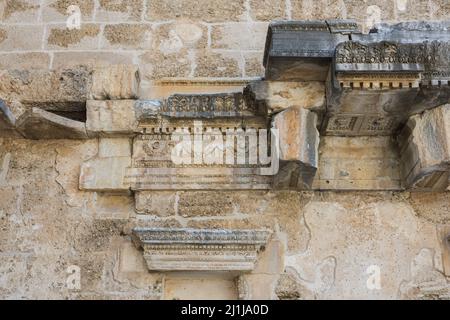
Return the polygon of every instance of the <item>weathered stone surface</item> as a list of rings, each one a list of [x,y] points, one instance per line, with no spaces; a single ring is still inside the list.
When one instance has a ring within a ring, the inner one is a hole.
[[[142,78],[148,81],[157,79],[182,77],[188,77],[193,72],[193,67],[194,57],[188,53],[187,48],[181,48],[179,51],[165,54],[158,51],[153,51],[142,54],[138,56],[141,74],[142,74]]]
[[[184,51],[187,49],[206,49],[208,46],[208,27],[203,24],[186,21],[180,20],[182,21],[176,21],[169,23],[156,26],[153,29],[154,36],[153,43],[154,48],[159,50],[159,52],[166,56]],[[194,52],[190,52],[191,56]]]
[[[229,49],[252,50],[264,50],[264,43],[267,31],[268,23],[232,23],[234,24],[213,25],[211,32],[211,47],[215,49]]]
[[[115,22],[120,21],[141,21],[141,18],[144,13],[144,0],[99,0],[99,6],[96,13],[96,20],[99,21]]]
[[[9,51],[37,50],[42,50],[42,39],[44,32],[44,27],[37,25],[24,25],[14,24],[10,25],[0,26],[0,51],[8,52]]]
[[[276,20],[282,20],[287,18],[287,14],[286,1],[284,0],[250,0],[250,15],[253,20],[271,21]]]
[[[168,274],[164,283],[165,285],[164,295],[162,298],[165,300],[237,300],[238,296],[235,279],[230,276],[219,276],[211,278],[205,278],[194,275],[185,274],[177,275]]]
[[[0,100],[0,137],[17,137],[21,135],[16,131],[15,125],[16,127],[16,116],[13,111],[7,104],[4,100]]]
[[[253,269],[258,252],[268,239],[269,233],[265,231],[221,230],[187,229],[135,228],[133,232],[133,240],[137,247],[144,249],[144,256],[149,270],[166,271],[199,271],[203,270],[212,271],[249,271]],[[207,250],[208,255],[204,255]]]
[[[443,191],[447,189],[449,185],[450,165],[450,105],[445,105],[412,117],[404,128],[403,132],[399,138],[399,142],[401,147],[402,163],[402,177],[407,188],[432,191]]]
[[[317,123],[317,114],[300,107],[292,107],[274,116],[273,123],[273,128],[277,129],[279,133],[279,151],[280,169],[278,173],[274,178],[274,188],[289,188],[308,189],[310,188],[318,166],[318,160],[319,134],[316,127]]]
[[[38,107],[45,110],[63,112],[75,112],[84,110],[84,106],[91,83],[91,74],[86,68],[80,67],[78,68],[49,71],[44,69],[34,70],[6,70],[0,71],[1,80],[0,83],[0,97],[5,100],[14,101],[20,101],[25,107]]]
[[[266,79],[270,80],[293,81],[325,81],[327,77],[332,58],[337,44],[341,42],[349,39],[348,33],[358,32],[355,22],[351,21],[344,21],[334,24],[330,28],[330,24],[325,21],[291,21],[287,22],[276,22],[270,23],[265,48],[264,65],[266,68]]]
[[[322,190],[402,190],[402,183],[400,175],[400,170],[401,162],[398,155],[398,147],[391,137],[341,137],[325,136],[321,138],[319,150],[320,157],[318,171],[313,185],[313,189]]]
[[[36,52],[31,53],[8,53],[0,55],[0,69],[21,69],[25,70],[34,69],[48,69],[50,64],[50,57],[48,53]]]
[[[244,76],[247,77],[254,77],[261,78],[264,76],[265,70],[262,62],[263,60],[263,52],[252,52],[244,54],[245,65],[244,70]]]
[[[89,96],[95,100],[103,100],[105,99],[110,100],[133,99],[137,98],[139,94],[139,89],[140,77],[138,67],[133,65],[115,65],[96,69],[95,69],[93,73],[92,87]]]
[[[40,4],[40,0],[4,0],[0,5],[0,22],[14,23],[26,21],[30,23],[36,22],[38,21]]]
[[[34,107],[31,109],[26,111],[17,122],[17,130],[25,137],[31,139],[86,139],[87,136],[85,123],[77,121]]]
[[[138,213],[145,214],[161,216],[162,217],[175,215],[175,209],[177,198],[178,197],[176,193],[168,191],[154,191],[152,192],[136,192],[135,196],[136,202],[136,210]]]
[[[137,130],[137,119],[134,108],[135,100],[108,100],[104,101],[100,100],[88,100],[86,106],[87,117],[86,126],[89,134],[93,136],[100,134],[101,135],[131,135]]]
[[[250,83],[246,89],[246,92],[254,97],[257,102],[262,102],[271,111],[269,112],[277,113],[291,107],[301,108],[305,108],[310,110],[319,111],[325,106],[325,87],[323,83],[317,82],[293,82],[271,81],[256,81]]]
[[[439,226],[438,227],[438,238],[440,238],[441,242],[442,259],[443,263],[444,272],[445,276],[449,277],[450,275],[450,225],[442,226],[443,225]]]
[[[47,41],[47,49],[59,49],[63,48],[85,50],[96,49],[98,48],[98,44],[100,32],[100,26],[96,24],[83,24],[80,28],[68,29],[66,25],[48,27],[47,34],[48,34]]]
[[[123,192],[127,193],[129,189],[129,185],[124,182],[126,168],[131,165],[131,152],[129,139],[125,138],[122,138],[117,141],[118,144],[111,144],[111,139],[100,139],[99,144],[99,154],[94,158],[83,163],[80,170],[79,185],[80,189],[84,190],[110,192]]]
[[[94,10],[95,4],[95,0],[43,0],[42,18],[44,22],[66,22],[68,17],[68,10],[69,6],[73,5],[77,6],[80,10],[81,15],[81,19],[83,22],[88,21],[92,21]]]
[[[151,1],[147,7],[147,12],[146,19],[153,21],[170,20],[174,17],[181,19],[187,19],[211,22],[232,21],[237,21],[241,20],[245,10],[244,0],[234,0],[230,1],[222,0],[217,0],[213,2],[207,1],[202,1],[201,3],[191,0],[177,0],[169,2],[162,0],[154,0],[156,1]]]
[[[233,52],[222,52],[224,53],[209,51],[202,51],[197,57],[196,62],[195,77],[239,77],[242,75],[242,71],[240,65],[242,65],[241,61],[241,56]]]
[[[142,24],[113,24],[109,25],[106,25],[104,29],[103,34],[102,48],[107,49],[113,49],[117,48],[124,49],[150,49],[152,46],[152,33],[149,25]]]
[[[86,66],[89,70],[93,70],[97,67],[106,67],[110,65],[127,64],[133,64],[133,58],[130,54],[126,53],[112,52],[96,52],[74,51],[65,51],[63,52],[55,52],[53,55],[52,65],[52,69],[59,69],[64,67],[69,68],[74,68],[78,66]]]

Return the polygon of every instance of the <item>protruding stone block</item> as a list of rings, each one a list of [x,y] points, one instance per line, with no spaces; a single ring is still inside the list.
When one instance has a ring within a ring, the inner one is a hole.
[[[254,269],[258,251],[266,244],[270,232],[258,230],[220,230],[198,229],[176,229],[154,228],[134,228],[132,238],[137,247],[142,248],[149,270],[154,271],[234,271],[247,272]]]
[[[274,116],[273,121],[273,128],[277,129],[279,134],[279,151],[280,169],[278,173],[274,178],[274,188],[285,188],[310,189],[318,166],[318,148],[320,139],[317,127],[317,115],[307,109],[292,107]]]
[[[137,122],[134,105],[136,101],[132,100],[108,100],[104,101],[96,100],[87,100],[86,109],[87,118],[86,125],[89,135],[94,136],[98,134],[103,135],[130,135],[134,133],[137,127]]]
[[[312,110],[321,110],[325,105],[325,87],[324,83],[315,81],[307,82],[294,82],[272,81],[254,81],[247,86],[244,92],[255,100],[257,105],[261,104],[265,107],[259,107],[262,109],[268,110],[269,113],[276,113],[284,110],[290,107],[303,107]]]
[[[138,67],[135,65],[114,65],[112,66],[104,67],[95,69],[93,73],[92,87],[90,94],[90,98],[96,100],[111,100],[134,99],[138,99],[139,92],[140,77]]]
[[[446,105],[427,111],[422,114],[411,117],[399,137],[401,160],[403,165],[402,176],[404,181],[405,187],[417,190],[430,191],[444,191],[449,187],[450,165],[450,105]]]
[[[31,110],[27,110],[20,118],[17,122],[17,130],[24,136],[29,139],[86,139],[87,137],[85,123],[77,121],[37,108],[32,108]]]

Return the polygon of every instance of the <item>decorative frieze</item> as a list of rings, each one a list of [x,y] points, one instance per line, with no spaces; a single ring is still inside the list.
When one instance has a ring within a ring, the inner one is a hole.
[[[133,240],[137,247],[142,249],[149,271],[231,271],[248,272],[254,269],[258,252],[266,245],[270,232],[255,230],[225,230],[191,229],[141,228],[134,228],[132,235]]]
[[[434,109],[427,111],[422,114],[411,117],[407,124],[398,138],[399,140],[402,168],[402,176],[406,187],[416,190],[429,191],[445,191],[450,185],[450,105],[445,105]]]

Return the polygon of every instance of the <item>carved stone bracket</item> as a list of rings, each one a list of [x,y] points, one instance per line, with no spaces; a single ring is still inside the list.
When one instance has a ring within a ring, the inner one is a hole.
[[[254,269],[258,251],[266,244],[269,236],[268,231],[248,230],[224,230],[190,229],[140,228],[134,228],[132,238],[137,247],[141,248],[149,270],[154,271],[232,271],[247,272]]]

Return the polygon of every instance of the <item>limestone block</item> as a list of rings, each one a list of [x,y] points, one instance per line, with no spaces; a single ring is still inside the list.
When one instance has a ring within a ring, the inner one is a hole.
[[[130,141],[127,139],[100,139],[99,144],[99,153],[97,157],[87,161],[82,164],[80,173],[79,186],[81,190],[113,192],[127,192],[129,187],[124,181],[125,172],[127,167],[131,166],[131,152]]]
[[[438,226],[438,237],[441,241],[442,256],[442,260],[444,269],[444,273],[448,278],[450,275],[450,225],[444,226],[440,225],[442,226]]]
[[[220,230],[198,229],[177,229],[155,228],[134,228],[132,237],[136,246],[143,249],[143,253],[149,270],[168,271],[238,271],[242,272],[254,270],[258,251],[265,245],[270,233],[262,230]]]
[[[272,81],[256,81],[251,83],[246,87],[245,92],[254,96],[255,100],[259,102],[263,102],[269,110],[269,112],[277,113],[291,107],[301,107],[313,110],[321,110],[325,105],[325,86],[323,83],[314,81],[306,82],[294,82]]]
[[[278,173],[274,178],[273,188],[293,188],[308,189],[310,188],[318,166],[318,149],[320,137],[316,127],[317,125],[317,115],[309,110],[302,108],[290,108],[274,116],[272,125],[274,129],[277,129],[279,134],[279,153],[280,169]]]
[[[131,165],[131,157],[111,157],[109,158],[97,158],[84,163],[81,167],[81,170],[79,184],[81,190],[115,192],[126,192],[130,187],[124,183],[125,169]]]
[[[427,111],[422,114],[411,117],[407,124],[398,138],[401,150],[402,174],[405,186],[412,189],[430,191],[445,191],[449,186],[450,162],[450,105],[443,105],[443,106]]]
[[[98,154],[100,158],[115,157],[129,157],[131,154],[131,141],[127,138],[100,138],[99,141],[99,150]]]
[[[164,294],[163,299],[166,300],[237,300],[238,294],[235,280],[231,277],[207,277],[183,275],[174,275],[170,274],[165,278],[164,285]]]
[[[93,75],[92,86],[90,94],[90,98],[96,100],[110,100],[133,99],[138,98],[138,93],[140,81],[140,77],[137,65],[112,65],[114,66],[100,67],[94,70]]]
[[[147,270],[146,265],[141,253],[136,248],[131,241],[122,243],[120,250],[120,261],[119,268],[120,272],[146,272]]]
[[[163,217],[168,216],[175,215],[175,210],[177,194],[175,192],[167,191],[155,191],[149,192],[144,191],[140,192],[135,193],[136,210],[138,213],[145,214],[155,215]]]
[[[16,118],[11,110],[4,101],[0,100],[0,137],[10,137],[19,136],[15,129]]]
[[[85,123],[77,121],[37,108],[32,108],[24,113],[17,122],[17,130],[25,137],[29,139],[86,139],[87,137]]]
[[[133,134],[137,126],[137,121],[134,106],[135,100],[108,100],[104,101],[96,100],[88,100],[86,106],[87,119],[86,124],[87,129],[90,135],[94,136],[98,134],[105,135],[126,135]]]

